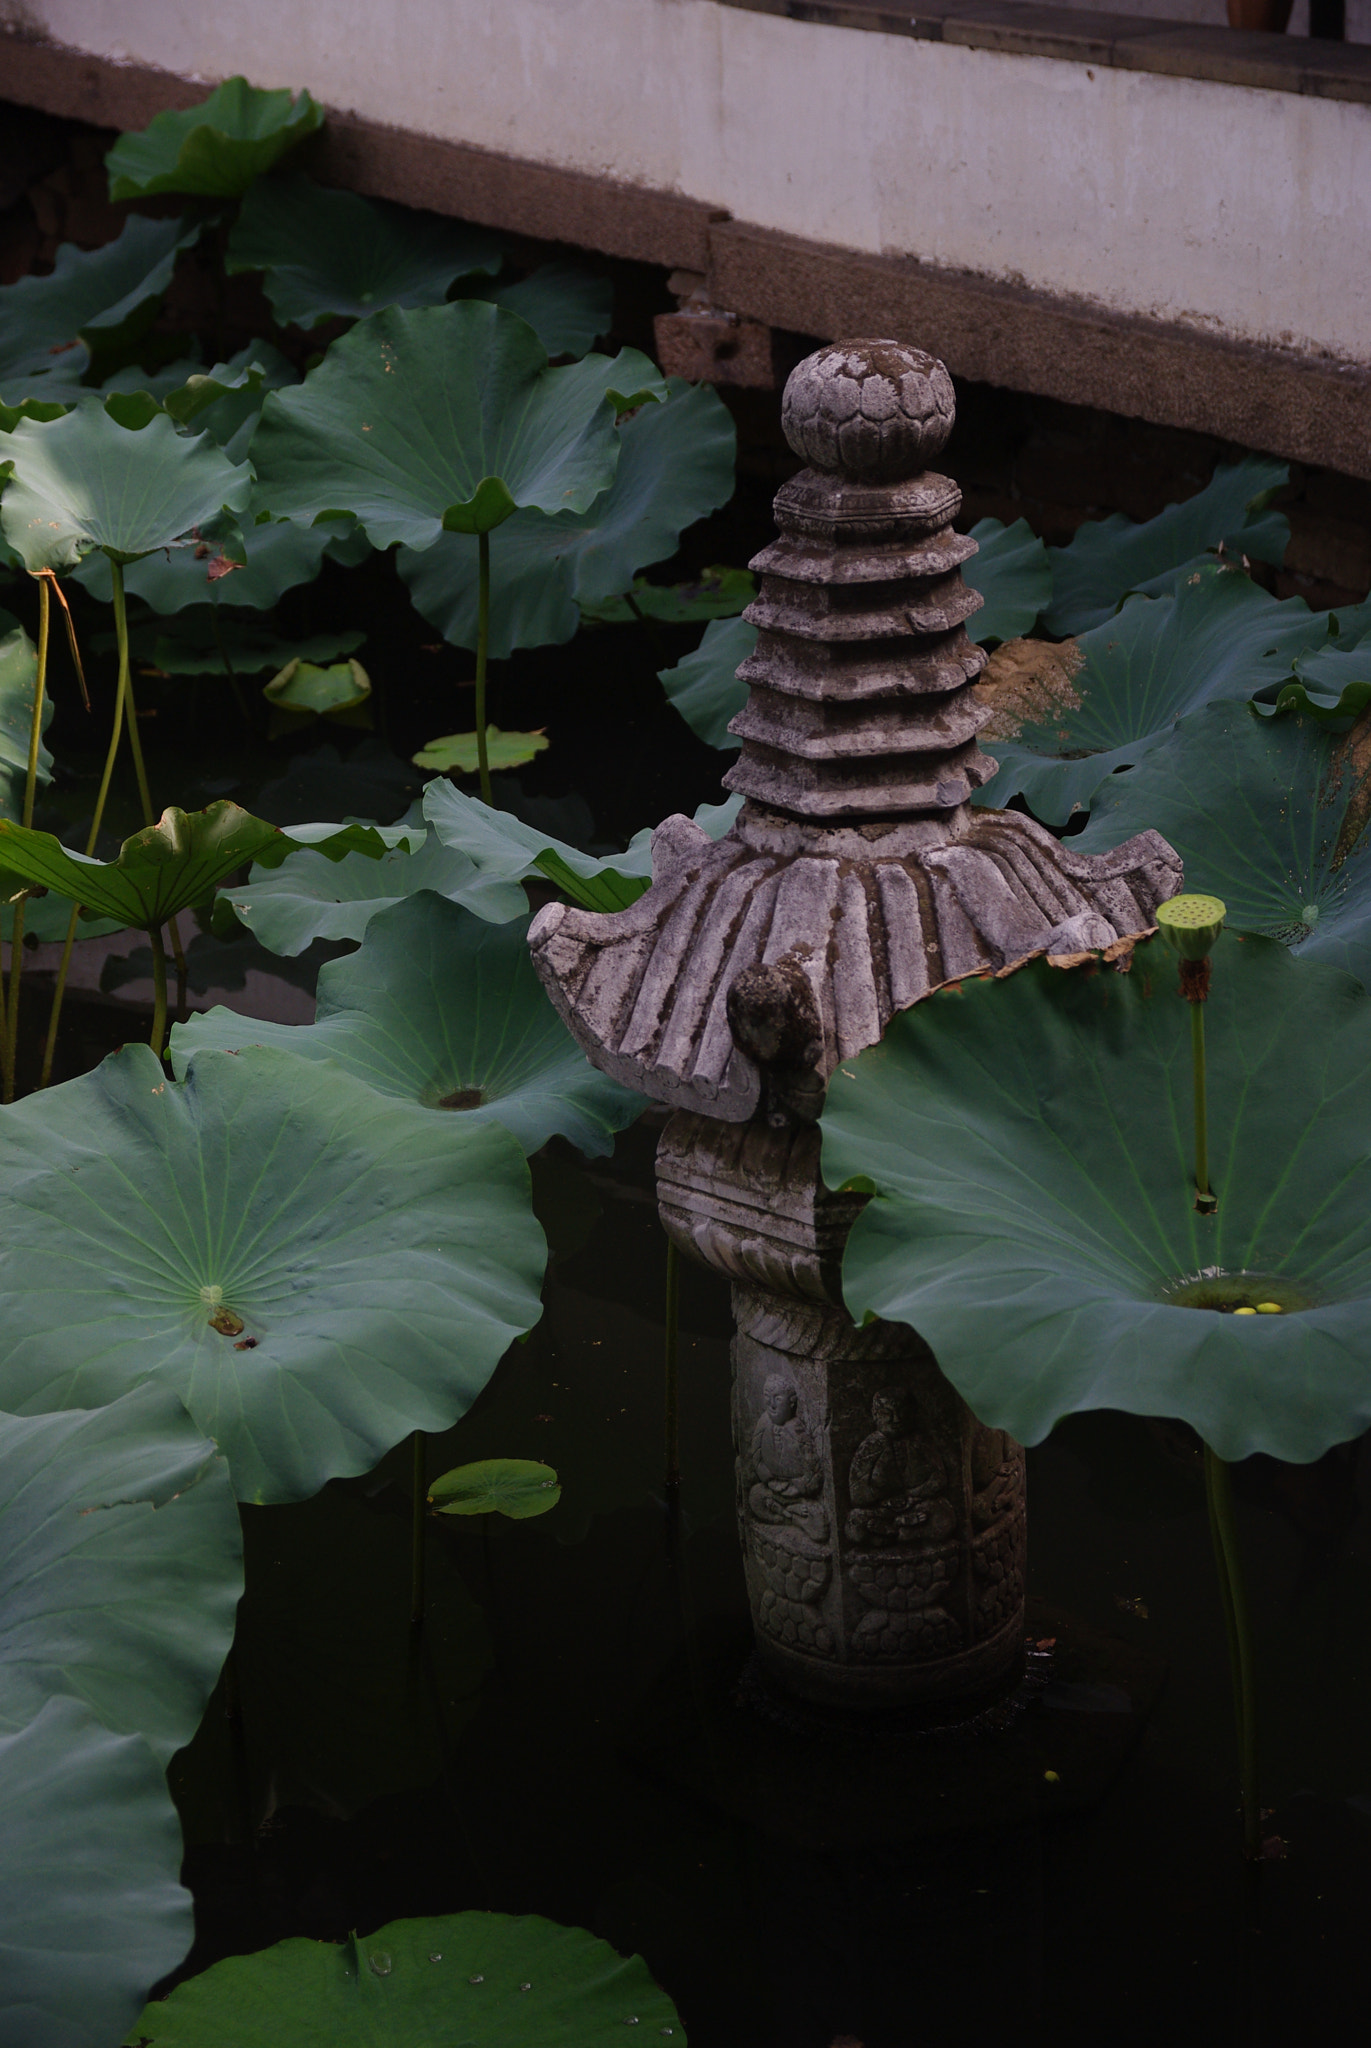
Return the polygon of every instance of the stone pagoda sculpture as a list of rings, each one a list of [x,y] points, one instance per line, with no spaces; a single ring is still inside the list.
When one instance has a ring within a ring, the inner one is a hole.
[[[977,544],[953,529],[961,494],[931,468],[954,425],[953,386],[941,362],[889,340],[841,342],[811,355],[788,379],[781,413],[788,442],[807,464],[774,501],[781,538],[755,558],[757,648],[739,670],[752,692],[732,726],[743,747],[724,783],[746,799],[732,829],[717,843],[680,815],[654,834],[652,888],[618,915],[548,905],[529,930],[534,960],[554,1003],[595,1066],[676,1110],[658,1145],[660,1215],[674,1242],[734,1281],[734,1414],[738,1510],[759,1653],[766,1673],[795,1695],[840,1706],[969,1711],[1013,1682],[1022,1652],[1025,1498],[1021,1447],[974,1419],[915,1332],[879,1321],[856,1329],[842,1307],[839,1258],[862,1199],[823,1188],[816,1121],[834,1067],[878,1042],[891,1017],[945,982],[1036,955],[1109,948],[1150,927],[1155,906],[1181,887],[1180,859],[1151,831],[1102,856],[1080,857],[1022,813],[973,808],[968,799],[995,769],[975,740],[989,714],[972,688],[986,658],[964,629],[982,601],[959,573]]]

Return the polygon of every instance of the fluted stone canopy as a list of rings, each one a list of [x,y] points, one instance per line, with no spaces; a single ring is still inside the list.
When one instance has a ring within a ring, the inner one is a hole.
[[[1149,928],[1155,907],[1181,887],[1181,861],[1156,832],[1143,833],[1106,856],[1078,856],[1024,814],[973,808],[969,798],[996,768],[975,741],[988,716],[971,688],[986,659],[964,630],[982,601],[960,575],[977,545],[952,527],[961,499],[954,482],[924,467],[943,449],[955,419],[951,381],[941,362],[892,340],[861,340],[824,347],[796,368],[786,387],[781,418],[791,446],[808,464],[775,498],[780,538],[753,560],[761,588],[745,616],[759,628],[756,650],[738,670],[752,691],[731,729],[743,740],[738,761],[723,780],[747,799],[730,834],[714,843],[682,816],[666,820],[653,837],[653,887],[627,911],[607,916],[550,904],[529,929],[533,957],[550,996],[594,1065],[660,1101],[730,1121],[812,1118],[834,1065],[878,1041],[892,1015],[952,978],[1011,966],[1034,953],[1106,950]]]

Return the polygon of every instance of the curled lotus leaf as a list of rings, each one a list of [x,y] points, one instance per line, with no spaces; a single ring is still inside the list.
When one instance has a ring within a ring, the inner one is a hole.
[[[246,192],[255,179],[272,168],[286,152],[323,124],[324,112],[308,93],[254,88],[241,75],[227,79],[196,107],[159,113],[144,130],[122,134],[105,157],[111,200],[135,199],[167,191],[215,198],[234,198]]]
[[[1248,456],[1235,465],[1218,465],[1209,484],[1189,499],[1170,505],[1152,519],[1137,524],[1119,512],[1101,521],[1084,521],[1067,547],[1050,549],[1051,599],[1044,622],[1053,635],[1077,635],[1108,620],[1129,594],[1172,595],[1189,575],[1221,549],[1237,565],[1243,558],[1280,565],[1289,541],[1289,521],[1270,502],[1288,480],[1288,467],[1266,457]]]
[[[843,1256],[844,1299],[857,1322],[874,1315],[912,1326],[929,1342],[943,1370],[982,1421],[1035,1444],[1066,1414],[1100,1407],[1185,1420],[1227,1461],[1260,1452],[1301,1463],[1358,1434],[1371,1422],[1371,1149],[1364,1075],[1371,997],[1353,978],[1258,937],[1225,936],[1215,951],[1207,1017],[1210,1180],[1218,1211],[1204,1216],[1195,1207],[1189,1017],[1174,955],[1156,938],[1137,948],[1131,971],[1059,969],[1038,960],[1005,980],[968,980],[897,1016],[880,1046],[838,1068],[823,1116],[823,1173],[828,1184],[870,1193]],[[1282,1313],[1227,1313],[1275,1301]]]
[[[351,513],[360,521],[373,545],[427,548],[445,531],[476,533],[492,530],[524,505],[548,513],[584,511],[611,482],[620,451],[614,425],[618,413],[666,393],[651,362],[631,349],[554,369],[529,324],[502,308],[470,300],[415,310],[391,307],[349,330],[298,388],[270,393],[252,447],[261,500],[273,513],[306,524]]]
[[[0,818],[19,819],[27,772],[37,674],[37,649],[22,625],[7,612],[0,611]],[[52,756],[39,740],[37,787],[42,788],[51,781]],[[45,732],[53,714],[53,699],[46,694],[40,723]]]
[[[0,819],[0,869],[81,904],[87,916],[117,919],[120,925],[152,931],[184,910],[206,901],[230,873],[250,862],[276,867],[295,849],[307,846],[335,861],[354,851],[378,857],[394,839],[394,830],[361,825],[296,826],[289,834],[222,798],[195,814],[170,806],[158,822],[127,838],[114,862],[104,862],[66,848],[54,835]]]
[[[101,362],[109,364],[150,325],[171,282],[178,254],[198,238],[200,227],[180,220],[157,220],[131,215],[117,238],[90,252],[68,242],[59,246],[51,273],[43,277],[30,275],[0,289],[0,395],[12,406],[27,398],[71,402],[90,393],[83,380],[99,378]]]
[[[374,1089],[429,1109],[460,1112],[460,1123],[496,1122],[506,1126],[530,1154],[558,1133],[591,1156],[610,1152],[614,1133],[638,1118],[643,1099],[594,1069],[569,1035],[541,986],[526,945],[528,918],[495,925],[430,892],[407,898],[371,918],[360,951],[326,965],[319,974],[317,1020],[305,1027],[267,1023],[218,1007],[173,1029],[172,1066],[179,1074],[196,1050],[266,1044],[309,1058],[335,1062]]]
[[[677,2011],[639,1957],[626,1958],[594,1935],[540,1918],[471,1911],[438,1918],[403,1920],[337,1945],[297,1938],[226,1960],[178,1986],[166,2000],[148,2005],[129,2040],[149,2048],[282,2048],[404,2048],[449,2041],[496,2048],[615,2048],[630,2026],[644,2040],[670,2035],[686,2040]]]
[[[6,1211],[0,1277],[6,1298],[6,1404],[24,1416],[105,1404],[150,1378],[173,1392],[225,1456],[238,1499],[260,1502],[308,1498],[333,1477],[366,1471],[406,1433],[450,1428],[484,1386],[510,1343],[537,1322],[545,1243],[530,1208],[527,1165],[515,1140],[497,1124],[397,1113],[397,1103],[332,1065],[266,1047],[197,1054],[178,1084],[146,1046],[126,1046],[84,1077],[23,1100],[0,1122],[0,1187]]]

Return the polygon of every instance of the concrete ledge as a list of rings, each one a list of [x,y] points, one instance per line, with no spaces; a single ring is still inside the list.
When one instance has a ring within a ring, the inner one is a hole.
[[[1144,321],[896,258],[863,256],[729,220],[711,227],[710,294],[737,312],[776,326],[823,337],[880,333],[926,338],[956,376],[1221,437],[1268,453],[1371,479],[1371,372],[1216,339],[1179,327]]]
[[[798,21],[967,46],[1272,90],[1371,103],[1371,45],[1350,45],[1067,7],[1026,4],[1026,0],[913,0],[901,7],[864,0],[718,0],[721,5]]]
[[[712,296],[734,313],[806,336],[832,340],[844,333],[896,332],[936,350],[958,376],[1206,434],[1360,478],[1371,478],[1371,368],[1349,367],[1315,353],[1286,352],[1091,306],[1076,300],[896,256],[865,253],[730,219],[722,209],[685,196],[333,112],[314,165],[323,176],[352,188],[528,236],[708,276]],[[9,34],[0,37],[0,93],[12,101],[107,128],[139,128],[164,108],[192,106],[207,95],[208,85],[147,66],[104,59],[47,41]],[[784,8],[853,16],[854,27],[886,15],[887,9],[832,0],[784,0]],[[985,14],[1067,13],[986,2]],[[1075,19],[1095,30],[1110,17],[1081,14]]]

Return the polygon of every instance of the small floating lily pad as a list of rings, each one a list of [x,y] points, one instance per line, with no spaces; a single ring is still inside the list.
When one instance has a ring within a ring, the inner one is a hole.
[[[638,1957],[626,1959],[589,1932],[536,1917],[469,1912],[437,1918],[400,1921],[337,1945],[294,1938],[250,1955],[231,1957],[179,1986],[166,2001],[149,2005],[128,2037],[126,2048],[295,2048],[520,2048],[620,2048],[624,2041],[686,2040],[676,2009]]]
[[[415,765],[431,773],[476,774],[479,766],[478,735],[474,731],[444,735],[431,740],[412,757]],[[506,731],[494,725],[487,725],[486,734],[489,765],[492,771],[506,771],[525,764],[550,744],[543,731],[526,732]]]
[[[497,1512],[513,1519],[529,1519],[547,1513],[560,1500],[561,1488],[555,1471],[540,1462],[522,1459],[496,1458],[473,1462],[449,1471],[430,1483],[429,1498],[444,1514],[466,1516]]]

